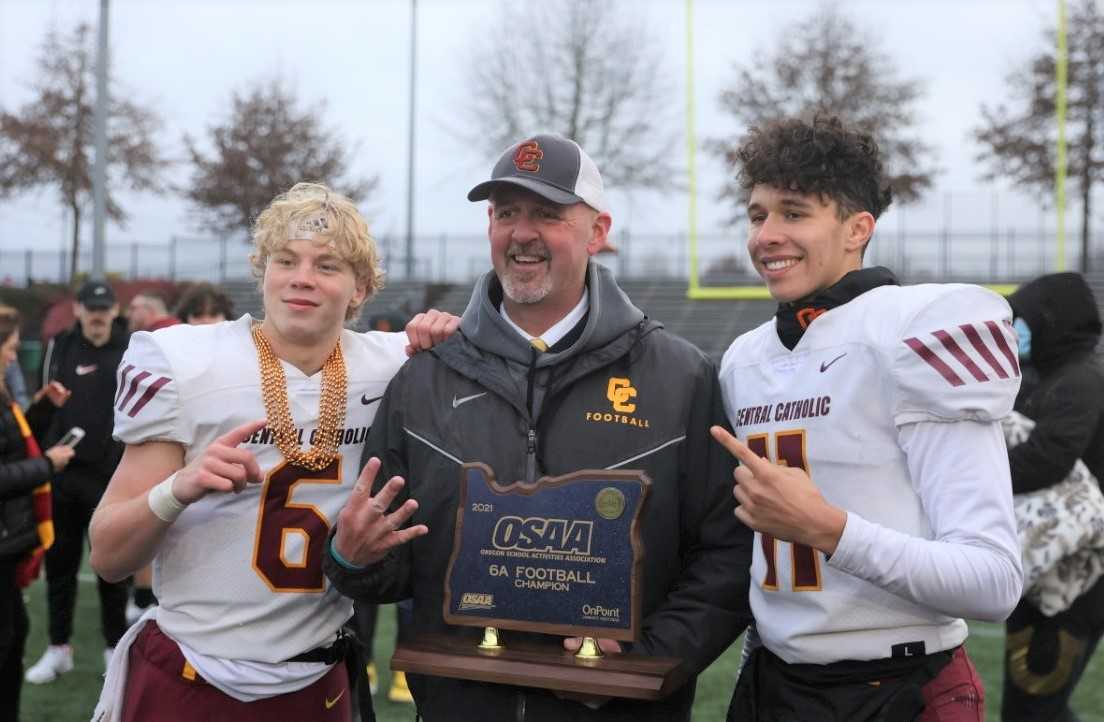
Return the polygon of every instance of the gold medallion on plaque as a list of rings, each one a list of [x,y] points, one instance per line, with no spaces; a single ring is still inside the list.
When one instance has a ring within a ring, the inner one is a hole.
[[[618,489],[613,487],[606,487],[597,494],[595,501],[595,509],[600,516],[608,520],[613,520],[619,518],[624,512],[626,505],[626,499],[624,493]]]

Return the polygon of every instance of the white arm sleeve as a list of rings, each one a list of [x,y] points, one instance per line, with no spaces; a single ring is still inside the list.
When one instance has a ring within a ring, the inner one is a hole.
[[[963,617],[997,622],[1006,618],[1021,597],[1023,576],[1013,508],[1007,453],[999,422],[962,421],[949,423],[921,422],[899,427],[899,442],[907,455],[910,476],[930,523],[933,539],[919,538],[875,524],[849,511],[843,536],[829,562],[832,566],[872,583],[899,596],[953,617]]]

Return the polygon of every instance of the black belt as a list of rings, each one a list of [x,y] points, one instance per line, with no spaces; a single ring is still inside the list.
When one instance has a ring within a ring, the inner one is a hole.
[[[297,662],[320,663],[331,665],[344,660],[353,643],[353,638],[341,631],[333,644],[325,647],[318,647],[290,658],[286,662]]]

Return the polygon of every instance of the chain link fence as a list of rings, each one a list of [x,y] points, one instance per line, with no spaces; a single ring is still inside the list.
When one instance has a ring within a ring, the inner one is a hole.
[[[885,265],[913,281],[965,279],[982,282],[1004,282],[1032,277],[1055,269],[1055,241],[1051,232],[1018,228],[976,232],[912,231],[891,228],[878,231],[867,249],[867,265]],[[109,274],[125,279],[156,278],[220,282],[250,277],[249,245],[241,240],[173,236],[168,243],[108,243],[106,265]],[[489,248],[485,234],[441,234],[417,236],[413,244],[413,274],[406,274],[406,238],[384,235],[377,239],[388,276],[394,280],[415,280],[434,283],[468,283],[490,267]],[[623,231],[610,238],[618,252],[601,258],[621,278],[689,279],[692,260],[687,234],[634,234]],[[727,231],[702,233],[697,240],[697,270],[701,283],[722,285],[756,277],[747,259],[745,228],[738,225]],[[0,250],[0,284],[23,287],[33,281],[62,281],[68,278],[70,256],[65,251],[30,249]],[[1067,239],[1067,268],[1079,268],[1080,243],[1075,239]],[[92,266],[89,248],[81,253],[77,272],[85,272]],[[1093,248],[1104,247],[1104,235],[1095,236]]]

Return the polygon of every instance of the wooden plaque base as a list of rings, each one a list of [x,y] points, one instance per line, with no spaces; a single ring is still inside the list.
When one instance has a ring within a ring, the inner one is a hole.
[[[391,661],[391,668],[398,671],[554,690],[570,695],[616,697],[651,701],[664,698],[687,681],[684,667],[679,659],[630,654],[610,654],[596,660],[577,660],[574,654],[550,643],[515,640],[506,642],[507,647],[496,651],[480,650],[471,639],[431,635],[422,635],[397,647]]]

